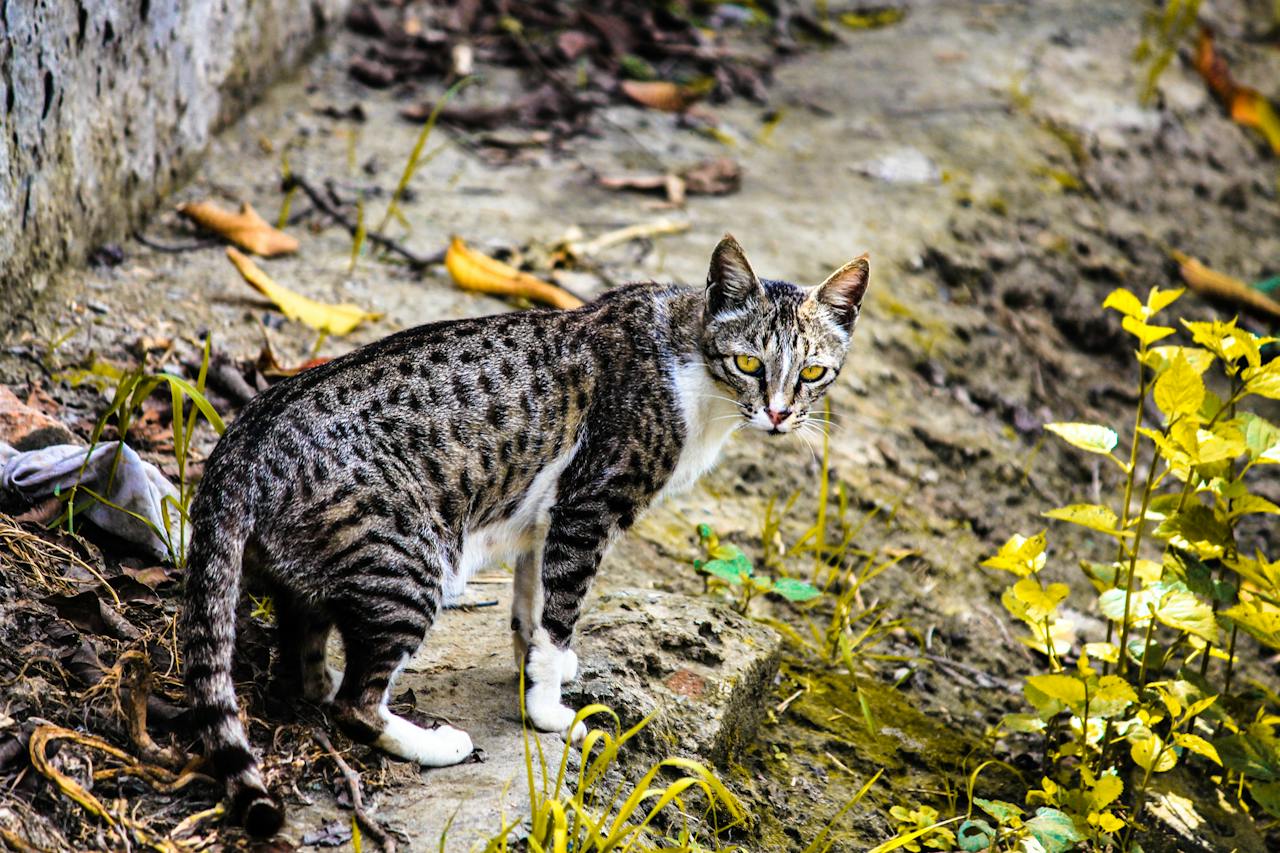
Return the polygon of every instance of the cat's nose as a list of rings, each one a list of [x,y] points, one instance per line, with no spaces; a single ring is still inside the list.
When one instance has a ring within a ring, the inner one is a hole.
[[[791,409],[783,409],[780,411],[775,411],[770,408],[766,408],[765,412],[770,421],[774,426],[778,426],[792,414]]]

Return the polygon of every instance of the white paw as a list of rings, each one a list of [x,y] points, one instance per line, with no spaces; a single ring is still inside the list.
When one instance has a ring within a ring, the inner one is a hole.
[[[465,731],[446,725],[431,729],[424,729],[400,717],[388,714],[384,730],[375,742],[376,746],[390,753],[428,767],[443,767],[459,763],[469,756],[473,750],[471,738]]]
[[[581,743],[587,732],[585,724],[580,722],[575,725],[576,712],[561,703],[558,689],[552,690],[545,685],[536,685],[526,692],[526,714],[536,729],[543,731],[560,733],[572,744],[577,745]]]
[[[322,704],[332,704],[340,688],[344,674],[336,668],[326,665],[326,670],[328,677],[328,685],[321,698]]]
[[[561,652],[560,665],[561,683],[573,682],[577,677],[579,668],[578,657],[575,652],[570,649],[566,649]]]

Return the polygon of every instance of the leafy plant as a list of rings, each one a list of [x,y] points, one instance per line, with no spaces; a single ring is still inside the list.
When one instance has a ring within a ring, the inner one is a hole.
[[[751,561],[737,546],[720,541],[709,525],[702,524],[697,527],[700,542],[704,550],[705,560],[694,560],[694,568],[705,574],[709,585],[714,583],[727,589],[738,598],[734,607],[743,615],[748,614],[752,599],[759,594],[773,594],[791,602],[802,603],[816,598],[822,594],[816,587],[804,581],[784,576],[774,578],[756,575]]]
[[[1261,808],[1280,817],[1276,768],[1280,768],[1280,743],[1275,736],[1274,698],[1233,693],[1239,632],[1280,650],[1280,562],[1238,546],[1239,527],[1249,515],[1280,514],[1280,507],[1250,490],[1265,466],[1280,464],[1280,429],[1244,406],[1252,398],[1280,399],[1280,360],[1264,361],[1263,350],[1276,339],[1252,334],[1234,321],[1181,322],[1195,345],[1156,345],[1178,331],[1156,320],[1183,292],[1156,288],[1143,300],[1123,288],[1110,294],[1103,304],[1121,315],[1121,325],[1137,341],[1138,399],[1130,441],[1121,455],[1119,433],[1107,425],[1083,423],[1052,423],[1046,428],[1077,449],[1104,458],[1122,474],[1122,491],[1109,503],[1066,505],[1043,515],[1107,538],[1115,552],[1111,561],[1081,563],[1107,624],[1106,635],[1085,644],[1073,664],[1069,659],[1076,629],[1060,610],[1070,588],[1043,578],[1049,557],[1047,532],[1013,536],[983,565],[1017,577],[1001,598],[1006,609],[1029,629],[1021,641],[1044,656],[1048,670],[1025,679],[1024,694],[1035,713],[1008,715],[1003,723],[1009,730],[1043,733],[1050,771],[1026,801],[1069,814],[1082,840],[1132,850],[1151,778],[1195,757],[1210,764],[1227,795],[1247,789]]]
[[[65,525],[69,532],[75,532],[75,516],[94,502],[104,504],[145,524],[164,542],[174,566],[184,568],[188,538],[189,509],[196,487],[187,476],[191,446],[200,415],[220,434],[225,430],[225,424],[204,393],[211,352],[211,341],[206,337],[202,350],[201,364],[194,384],[179,376],[166,372],[149,373],[142,365],[125,372],[99,360],[88,370],[67,376],[75,384],[89,382],[104,390],[114,384],[111,402],[95,424],[77,483],[61,495],[66,507],[54,525]],[[81,483],[90,456],[101,441],[102,434],[112,421],[121,440],[113,457],[104,493],[110,494],[123,452],[124,439],[144,401],[163,385],[167,385],[172,405],[173,452],[178,473],[177,500],[167,494],[162,500],[160,513],[165,529],[158,528],[150,519],[115,504],[98,492]],[[170,527],[170,509],[177,518],[177,528]],[[190,412],[184,414],[188,399],[192,404]]]

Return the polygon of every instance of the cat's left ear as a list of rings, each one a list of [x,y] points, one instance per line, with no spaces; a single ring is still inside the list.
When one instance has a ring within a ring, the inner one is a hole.
[[[813,293],[811,298],[828,308],[845,329],[851,332],[859,314],[860,308],[869,280],[869,257],[865,254],[846,264],[831,274]]]

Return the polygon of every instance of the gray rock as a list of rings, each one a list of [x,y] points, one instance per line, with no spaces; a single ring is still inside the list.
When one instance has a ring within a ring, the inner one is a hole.
[[[624,589],[605,594],[583,617],[578,627],[579,680],[565,688],[566,701],[572,708],[598,702],[617,711],[625,730],[652,713],[654,719],[634,744],[658,758],[676,754],[724,765],[753,737],[766,708],[771,682],[777,670],[780,639],[773,630],[740,616],[711,600],[649,590]]]

